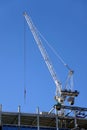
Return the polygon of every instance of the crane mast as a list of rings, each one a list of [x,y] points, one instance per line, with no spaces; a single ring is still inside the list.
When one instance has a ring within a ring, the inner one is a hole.
[[[62,90],[62,86],[60,82],[57,77],[56,73],[51,62],[46,50],[42,43],[41,39],[36,28],[31,19],[29,15],[28,16],[26,12],[25,11],[24,16],[25,18],[27,23],[34,38],[39,49],[46,64],[51,75],[56,86],[56,93],[55,98],[58,103],[63,103],[67,95],[68,96],[76,96],[79,94],[77,92],[73,92],[65,91]],[[72,101],[72,97],[70,97],[70,101]],[[74,72],[70,70],[70,74],[72,72]]]

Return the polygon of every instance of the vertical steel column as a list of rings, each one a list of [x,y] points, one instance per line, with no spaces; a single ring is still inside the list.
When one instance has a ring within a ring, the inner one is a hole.
[[[40,130],[39,121],[39,106],[37,109],[37,130]]]
[[[75,128],[79,127],[78,126],[77,123],[76,112],[77,111],[74,111],[75,117],[74,124],[75,122]]]
[[[55,108],[56,120],[56,130],[59,130],[58,125],[58,110]]]
[[[0,104],[0,127],[2,124],[2,104]]]
[[[20,127],[20,118],[21,108],[19,104],[18,109],[18,127]]]

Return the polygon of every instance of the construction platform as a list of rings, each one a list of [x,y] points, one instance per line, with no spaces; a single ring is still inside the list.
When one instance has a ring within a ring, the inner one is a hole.
[[[13,129],[13,125],[15,127],[19,127],[32,128],[32,130],[33,130],[34,127],[34,129],[35,130],[35,128],[38,128],[38,129],[39,130],[39,128],[43,128],[45,129],[43,130],[56,130],[57,124],[55,123],[58,123],[58,128],[65,130],[69,129],[73,129],[74,127],[75,120],[74,117],[70,116],[72,117],[68,116],[64,117],[53,114],[54,113],[49,114],[45,113],[37,114],[28,113],[14,112],[2,112],[0,115],[0,122],[2,129],[2,130],[6,130],[7,127],[9,128],[7,130],[10,130],[9,127],[11,128],[12,127]],[[87,129],[87,119],[81,118],[77,118],[77,122],[79,129],[85,129],[83,130]],[[56,122],[56,120],[57,118],[58,119],[57,121],[59,122]],[[3,129],[4,128],[6,129]]]

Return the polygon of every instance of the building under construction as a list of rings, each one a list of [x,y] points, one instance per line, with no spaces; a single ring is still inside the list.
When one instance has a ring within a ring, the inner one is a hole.
[[[38,109],[37,113],[21,113],[20,106],[18,108],[18,112],[3,112],[2,110],[2,106],[1,104],[0,111],[0,130],[18,130],[16,129],[21,130],[86,130],[87,128],[87,120],[86,116],[87,108],[74,107],[62,106],[62,108],[66,109],[70,109],[73,113],[74,114],[68,113],[64,115],[65,116],[53,113],[43,112],[39,112],[39,111]]]

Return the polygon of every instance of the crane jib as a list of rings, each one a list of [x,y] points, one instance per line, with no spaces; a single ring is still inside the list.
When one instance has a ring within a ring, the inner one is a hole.
[[[42,55],[46,64],[51,75],[56,86],[56,95],[60,95],[61,93],[61,87],[60,82],[57,77],[56,74],[56,73],[51,62],[46,50],[43,45],[41,40],[38,34],[37,30],[32,21],[30,17],[25,13],[24,12],[24,16],[30,29],[35,40]]]

